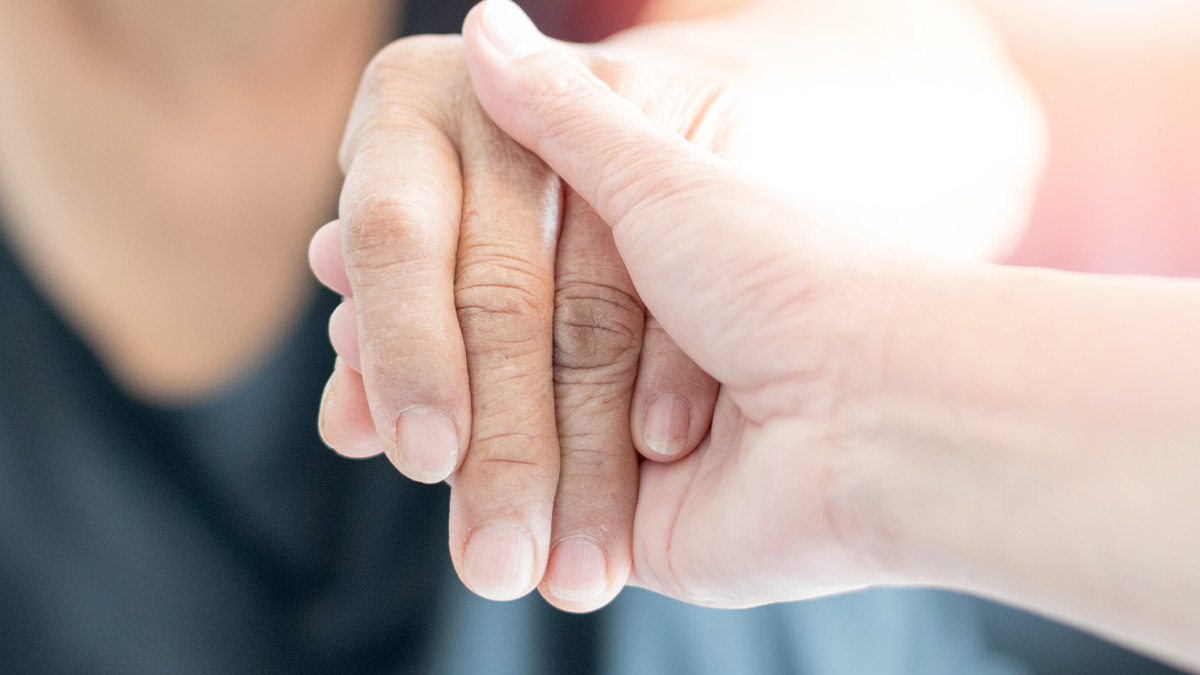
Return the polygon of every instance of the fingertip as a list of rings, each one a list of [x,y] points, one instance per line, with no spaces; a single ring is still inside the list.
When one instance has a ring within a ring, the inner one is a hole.
[[[631,433],[639,453],[647,459],[657,462],[675,462],[688,456],[702,443],[710,428],[719,388],[718,383],[681,350],[655,318],[647,321],[646,334],[632,406]]]
[[[551,41],[539,31],[527,14],[512,0],[487,0],[481,5],[477,20],[479,34],[502,56],[510,60],[520,59],[533,54],[545,51],[553,47]]]
[[[532,535],[523,528],[515,525],[502,523],[492,523],[477,528],[469,535],[463,557],[463,580],[472,591],[484,598],[497,601],[514,600],[527,594],[533,589],[536,558],[536,549]]]
[[[711,394],[700,382],[693,387],[653,387],[638,381],[638,391],[634,396],[634,414],[630,415],[631,433],[638,454],[651,461],[658,462],[675,462],[686,458],[698,448],[708,434],[708,430],[713,421],[713,409],[716,397],[715,389]]]
[[[548,604],[561,611],[573,614],[586,614],[600,610],[610,604],[619,594],[621,589],[604,593],[594,600],[580,602],[563,600],[555,595],[548,589],[547,584],[543,583],[538,588],[539,593]]]
[[[604,545],[589,538],[576,536],[560,541],[551,550],[546,573],[538,587],[539,592],[550,605],[562,611],[578,614],[589,613],[602,609],[615,600],[629,583],[632,574],[628,560],[623,560],[621,555],[606,555]]]
[[[361,376],[339,358],[323,393],[318,420],[318,431],[323,442],[334,451],[347,458],[362,459],[373,457],[383,453],[384,449],[378,438],[367,404]]]
[[[483,28],[483,20],[490,0],[485,0],[476,4],[466,15],[462,28],[463,43],[469,70],[473,72],[480,69],[494,67],[505,59],[495,49]]]
[[[348,297],[352,295],[352,288],[348,278],[342,254],[340,222],[336,220],[321,227],[310,240],[308,255],[309,266],[318,281],[335,292]]]
[[[570,606],[577,605],[588,606],[602,597],[609,587],[609,568],[607,556],[599,543],[587,537],[577,536],[559,542],[551,549],[545,579],[545,590],[554,598]]]
[[[473,8],[464,22],[463,39],[467,68],[478,99],[490,118],[513,139],[536,152],[539,140],[538,128],[542,124],[530,110],[538,104],[531,97],[531,91],[539,91],[539,97],[551,92],[540,93],[543,84],[555,89],[568,82],[578,85],[589,85],[587,89],[608,88],[595,79],[576,53],[567,48],[567,44],[552,39],[542,34],[524,12],[510,0],[487,0]]]
[[[643,433],[643,441],[650,454],[656,454],[665,460],[669,461],[682,457],[688,447],[689,433],[691,422],[691,406],[686,399],[674,394],[666,394],[658,397],[649,407],[645,417]]]
[[[461,32],[465,38],[469,33],[478,28],[480,19],[488,0],[482,0],[474,5],[468,12],[464,19]]]
[[[638,453],[645,458],[654,462],[665,463],[677,462],[690,456],[701,444],[707,435],[711,422],[716,393],[693,391],[687,393],[657,392],[642,391],[635,395],[635,412],[631,417],[632,433]]]
[[[347,366],[360,374],[362,370],[358,328],[357,321],[357,309],[353,299],[347,298],[331,313],[328,330],[331,344],[337,354]]]
[[[406,476],[419,482],[432,484],[444,481],[454,472],[461,463],[460,438],[458,427],[452,417],[439,411],[421,407],[405,410],[396,420],[396,464]]]
[[[491,118],[507,133],[519,142],[529,141],[528,134],[522,134],[519,128],[519,108],[516,96],[516,75],[509,66],[511,62],[502,55],[490,41],[483,27],[484,15],[491,0],[486,0],[477,5],[468,13],[463,26],[463,43],[467,69],[478,99]]]

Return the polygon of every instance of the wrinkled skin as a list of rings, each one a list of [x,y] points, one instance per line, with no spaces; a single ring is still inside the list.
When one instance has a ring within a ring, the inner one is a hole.
[[[566,609],[587,610],[609,601],[623,585],[629,569],[629,537],[636,494],[637,449],[659,460],[682,456],[701,442],[716,398],[716,384],[684,356],[644,309],[613,246],[610,230],[539,161],[496,129],[471,94],[458,38],[424,37],[397,42],[377,58],[367,73],[343,151],[347,176],[340,222],[323,230],[314,241],[314,266],[327,283],[350,298],[331,320],[331,336],[342,357],[330,385],[321,425],[328,443],[348,455],[365,457],[386,449],[398,468],[414,479],[438,480],[446,476],[423,473],[397,448],[380,447],[373,420],[390,420],[414,403],[451,410],[464,437],[452,495],[451,553],[467,584],[493,598],[521,594],[541,577],[551,543],[582,539],[599,545],[608,564],[601,594],[586,598],[566,587],[545,595]],[[630,68],[597,60],[615,86],[655,96],[664,119],[714,151],[728,148],[738,101],[722,84],[643,74],[635,80]],[[498,521],[529,529],[537,552],[527,585],[497,594],[465,571],[465,541],[481,524]],[[646,410],[663,395],[674,395],[688,403],[677,428],[645,440]],[[334,252],[339,237],[344,245],[345,269]],[[435,293],[413,293],[416,279]],[[571,583],[570,558],[563,573]]]
[[[345,455],[362,457],[385,452],[408,477],[432,483],[452,475],[450,553],[464,583],[483,596],[500,599],[520,596],[536,585],[552,604],[573,611],[588,611],[611,600],[628,579],[631,563],[631,534],[638,487],[638,454],[657,461],[683,459],[705,439],[717,397],[716,383],[683,354],[646,311],[619,259],[608,227],[537,159],[497,129],[479,107],[467,75],[459,37],[422,37],[399,40],[377,56],[365,76],[341,153],[346,176],[339,219],[315,236],[310,258],[319,278],[349,299],[331,318],[331,339],[341,355],[323,402],[321,429],[328,443]],[[761,114],[766,107],[780,108],[779,88],[762,86],[743,65],[696,74],[696,55],[675,47],[657,49],[664,28],[649,26],[579,53],[596,74],[655,121],[706,149],[762,173],[782,165],[820,167],[834,159],[805,151],[808,137],[791,116]],[[429,434],[406,442],[401,412],[410,410],[446,412],[456,437],[439,447]],[[962,212],[962,204],[925,205],[913,200],[893,207],[895,228],[929,229],[943,211]],[[969,256],[996,249],[1020,220],[1014,217],[957,236]],[[1023,204],[1038,163],[1032,159],[1004,169],[1009,202]],[[686,403],[663,421],[646,421],[652,405],[668,395]],[[910,133],[936,147],[939,120],[932,114]],[[814,208],[840,216],[846,231],[858,231],[855,215],[816,198]],[[862,190],[890,177],[867,175]],[[856,138],[861,128],[828,131]],[[880,105],[893,93],[880,91]]]

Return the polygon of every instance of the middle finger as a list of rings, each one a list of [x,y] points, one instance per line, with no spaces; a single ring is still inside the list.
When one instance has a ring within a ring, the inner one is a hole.
[[[611,230],[581,198],[568,191],[558,257],[554,341],[555,396],[562,460],[555,510],[551,557],[541,593],[554,605],[570,611],[590,611],[610,601],[623,587],[631,566],[630,541],[637,490],[637,456],[631,439],[629,413],[641,350],[645,313],[614,244]]]
[[[451,553],[463,582],[475,592],[490,599],[508,600],[529,592],[545,569],[559,465],[551,375],[551,321],[553,301],[553,271],[561,198],[560,182],[539,160],[505,136],[479,111],[465,114],[464,127],[458,134],[463,168],[464,201],[455,294],[470,376],[473,426],[468,454],[453,483],[450,514]]]

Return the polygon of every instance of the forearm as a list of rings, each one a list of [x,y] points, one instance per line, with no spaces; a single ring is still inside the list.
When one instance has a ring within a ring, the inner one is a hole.
[[[959,588],[1045,611],[1195,666],[1200,663],[1200,539],[1194,519],[1200,505],[1200,361],[1200,283],[1179,281],[1090,277],[1042,271],[997,269],[927,278],[897,300],[888,379],[881,430],[884,503],[896,547],[889,552],[906,581]]]

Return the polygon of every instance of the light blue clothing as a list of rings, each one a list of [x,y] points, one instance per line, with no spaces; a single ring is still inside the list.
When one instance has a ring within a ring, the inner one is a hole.
[[[970,599],[946,593],[917,590],[874,590],[806,602],[774,605],[744,610],[722,610],[694,607],[639,589],[628,589],[602,613],[600,674],[608,675],[780,675],[797,673],[816,675],[1020,675],[1027,671],[987,648],[981,637],[975,605]],[[525,675],[539,671],[538,648],[545,648],[538,631],[550,610],[536,593],[513,603],[494,603],[475,597],[452,579],[446,586],[453,589],[434,650],[430,672],[453,674]]]

